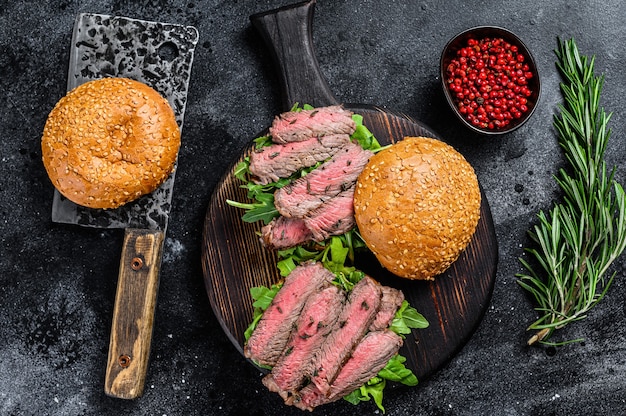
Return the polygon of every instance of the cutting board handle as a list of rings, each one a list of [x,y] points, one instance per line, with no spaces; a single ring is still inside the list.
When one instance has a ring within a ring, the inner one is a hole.
[[[105,379],[105,393],[110,396],[125,399],[135,399],[142,395],[148,366],[159,280],[159,274],[162,256],[164,236],[164,232],[139,229],[126,229],[123,244],[113,316],[108,358]]]
[[[331,105],[338,103],[320,69],[315,53],[312,36],[312,28],[315,0],[312,0],[253,15],[249,18],[253,25],[260,33],[271,52],[279,73],[282,92],[282,104],[284,111],[289,110],[297,101],[300,105],[309,104],[317,107]]]

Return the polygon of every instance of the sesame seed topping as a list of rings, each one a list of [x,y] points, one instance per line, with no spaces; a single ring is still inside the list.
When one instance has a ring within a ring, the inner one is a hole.
[[[43,160],[49,175],[61,193],[79,204],[97,208],[113,208],[129,201],[129,196],[141,195],[151,192],[166,179],[173,168],[180,141],[180,134],[173,111],[165,99],[144,84],[121,78],[107,78],[83,84],[70,92],[58,102],[48,117],[42,136],[42,146]],[[144,120],[137,108],[149,104],[153,112],[165,112],[160,116],[163,125],[150,128],[168,132],[157,137],[153,132],[144,130]],[[150,183],[129,182],[129,189],[119,189],[127,185],[117,183],[125,177],[140,177],[145,169],[154,180]],[[61,181],[57,176],[72,177],[70,181]],[[150,155],[145,154],[145,149],[150,149]],[[80,192],[73,187],[81,187]]]
[[[461,155],[451,147],[440,141],[428,138],[407,138],[374,155],[359,178],[355,195],[355,215],[359,229],[367,244],[387,269],[401,276],[422,279],[431,279],[450,265],[469,242],[480,216],[480,192],[474,171]]]

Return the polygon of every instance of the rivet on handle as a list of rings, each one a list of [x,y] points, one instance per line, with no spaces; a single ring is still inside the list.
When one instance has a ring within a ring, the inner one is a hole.
[[[121,367],[125,368],[129,367],[132,360],[130,356],[126,355],[122,355],[118,358],[118,362]]]
[[[136,257],[132,259],[131,264],[131,268],[136,271],[140,270],[143,266],[144,263],[142,258],[138,257]]]

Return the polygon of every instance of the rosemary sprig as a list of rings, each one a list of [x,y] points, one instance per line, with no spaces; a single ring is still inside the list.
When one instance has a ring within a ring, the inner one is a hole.
[[[537,332],[528,341],[529,345],[539,342],[550,345],[560,345],[583,340],[577,339],[555,343],[548,341],[554,331],[568,324],[585,318],[589,310],[604,297],[616,274],[607,275],[611,263],[620,255],[626,246],[626,200],[623,187],[614,180],[615,167],[608,173],[604,155],[611,132],[607,125],[611,117],[598,105],[605,77],[594,75],[595,57],[581,56],[574,40],[559,41],[556,51],[557,65],[563,79],[560,85],[564,100],[553,120],[559,142],[570,165],[567,169],[560,169],[555,178],[563,193],[563,202],[555,204],[549,213],[538,212],[539,223],[528,233],[537,246],[525,250],[536,263],[520,259],[526,273],[517,274],[519,284],[532,294],[538,305],[536,309],[541,316],[527,328]]]

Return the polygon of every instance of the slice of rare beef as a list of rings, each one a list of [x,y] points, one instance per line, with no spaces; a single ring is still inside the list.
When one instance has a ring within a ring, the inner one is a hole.
[[[311,376],[314,367],[313,358],[332,329],[346,298],[344,290],[332,285],[320,291],[310,295],[296,323],[295,329],[291,334],[290,338],[278,361],[270,373],[263,380],[264,384],[272,391],[278,392],[285,399],[294,392],[300,389]]]
[[[281,216],[274,219],[268,224],[261,228],[261,240],[264,246],[269,249],[275,249],[280,250],[299,245],[312,240],[313,235],[306,225],[304,220],[299,218],[289,218]]]
[[[350,142],[350,136],[346,134],[331,134],[319,137],[312,137],[304,141],[282,144],[274,144],[260,149],[251,153],[249,169],[254,176],[254,182],[264,185],[288,177],[302,168],[309,167],[330,158],[344,146]]]
[[[331,386],[329,392],[326,396],[313,384],[308,385],[288,402],[303,410],[311,410],[320,405],[332,402],[344,397],[363,385],[379,373],[387,364],[392,357],[397,354],[404,341],[400,336],[389,330],[368,332],[355,348],[351,356],[344,364]]]
[[[334,274],[323,267],[321,263],[307,262],[296,267],[285,279],[282,287],[277,293],[269,307],[265,311],[257,326],[244,347],[244,353],[246,357],[262,365],[274,366],[278,360],[288,341],[294,325],[310,294],[317,292],[328,285],[335,278]]]
[[[353,228],[356,224],[354,216],[353,198],[354,194],[354,186],[329,200],[321,206],[310,212],[303,218],[290,218],[282,216],[276,218],[261,229],[261,240],[264,246],[270,249],[284,249],[312,241],[320,242],[331,236],[343,234]]]
[[[330,134],[346,134],[350,135],[355,131],[356,125],[352,118],[352,112],[343,108],[342,106],[337,105],[307,110],[286,112],[276,116],[269,131],[273,141],[277,143],[283,143],[306,140],[311,137],[319,137]]]
[[[349,189],[328,200],[325,204],[306,214],[304,221],[305,225],[310,231],[312,235],[312,239],[319,242],[324,240],[330,236],[343,234],[353,228],[356,224],[354,213],[354,186]]]
[[[387,328],[391,325],[396,313],[401,306],[405,298],[403,292],[397,289],[387,286],[382,286],[382,296],[379,310],[375,318],[370,327],[370,331],[382,330]]]
[[[348,299],[339,317],[334,329],[322,346],[320,352],[316,357],[315,370],[311,380],[322,393],[327,394],[340,368],[349,357],[352,351],[368,330],[378,311],[382,295],[381,285],[368,276],[364,276],[353,288],[348,295]]]
[[[274,205],[282,216],[302,218],[309,212],[317,208],[336,195],[350,188],[355,184],[358,177],[372,155],[371,151],[365,150],[359,145],[351,142],[323,164],[306,175],[277,190],[274,195]]]

